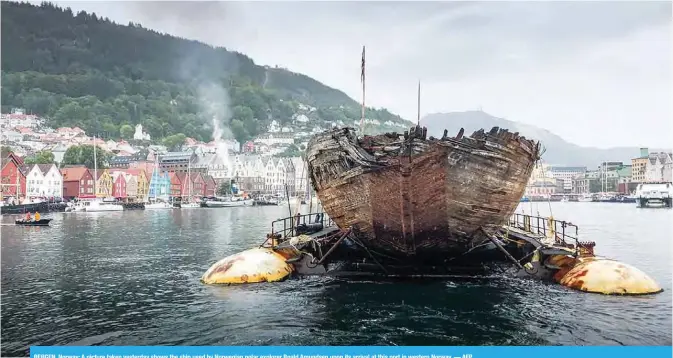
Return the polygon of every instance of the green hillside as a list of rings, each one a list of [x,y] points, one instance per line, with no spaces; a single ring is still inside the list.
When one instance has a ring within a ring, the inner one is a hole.
[[[361,117],[358,103],[339,90],[327,86],[307,76],[281,69],[256,65],[252,59],[240,53],[148,30],[137,24],[120,25],[93,14],[82,12],[76,14],[48,3],[36,6],[30,4],[3,1],[1,5],[2,89],[2,112],[18,106],[47,118],[50,126],[78,126],[90,133],[106,133],[112,137],[119,137],[121,126],[142,123],[148,133],[157,139],[180,133],[203,140],[211,139],[213,114],[228,118],[225,124],[237,140],[244,141],[263,131],[272,119],[288,125],[295,114],[306,114],[312,123],[343,122],[350,125]],[[405,120],[383,109],[370,109],[366,113],[366,118],[409,124]],[[392,128],[380,125],[378,132]],[[358,61],[358,54],[354,54],[354,61]]]

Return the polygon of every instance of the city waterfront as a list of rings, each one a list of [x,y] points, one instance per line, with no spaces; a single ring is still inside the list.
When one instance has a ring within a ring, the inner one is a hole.
[[[242,286],[209,286],[199,283],[200,276],[218,259],[261,243],[273,220],[287,215],[287,207],[276,206],[209,209],[47,214],[54,219],[48,228],[11,227],[13,217],[2,217],[2,356],[27,355],[31,345],[444,345],[671,345],[671,335],[671,209],[639,209],[633,204],[562,202],[552,203],[521,203],[518,212],[549,215],[578,224],[581,239],[596,241],[596,253],[636,266],[655,278],[665,291],[659,295],[636,297],[616,297],[576,292],[562,286],[515,278],[464,279],[423,281],[378,281],[306,277],[277,283]]]

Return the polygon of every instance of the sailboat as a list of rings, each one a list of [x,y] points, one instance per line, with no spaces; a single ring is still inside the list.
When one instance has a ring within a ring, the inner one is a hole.
[[[228,207],[247,206],[251,206],[254,204],[254,200],[248,197],[244,192],[242,196],[238,191],[236,184],[230,179],[230,186],[232,193],[230,197],[222,199],[216,200],[208,200],[203,204],[207,207]]]
[[[96,199],[91,201],[86,201],[80,202],[82,210],[74,210],[77,211],[95,212],[116,211],[123,211],[124,207],[117,203],[111,202],[107,202],[100,200]],[[93,190],[95,195],[97,192],[97,160],[97,151],[96,138],[95,134],[93,138],[94,144],[94,171],[93,180],[94,186]]]
[[[186,178],[188,181],[189,187],[188,194],[189,192],[188,198],[188,202],[183,202],[179,205],[181,209],[185,209],[200,208],[200,204],[192,201],[192,189],[191,168],[191,156],[188,162],[188,170]]]
[[[172,209],[173,207],[171,204],[165,201],[159,201],[157,195],[157,191],[164,185],[159,183],[160,178],[160,174],[158,162],[158,155],[155,155],[155,167],[153,172],[152,179],[158,181],[154,185],[154,191],[153,202],[145,204],[145,209]],[[153,174],[156,173],[156,175]]]

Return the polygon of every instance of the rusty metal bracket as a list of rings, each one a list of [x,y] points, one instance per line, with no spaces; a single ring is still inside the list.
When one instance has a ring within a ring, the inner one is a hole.
[[[343,232],[343,233],[339,238],[330,248],[320,259],[316,264],[317,265],[323,264],[323,263],[326,259],[336,248],[350,233],[351,229],[346,230],[348,231]]]
[[[492,242],[505,254],[507,258],[511,261],[520,269],[525,271],[525,269],[518,260],[515,259],[498,241],[496,237],[492,235],[487,232],[481,227],[478,229],[481,230],[491,242]]]

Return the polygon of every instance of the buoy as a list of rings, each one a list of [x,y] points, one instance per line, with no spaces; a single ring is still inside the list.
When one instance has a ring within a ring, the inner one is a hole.
[[[212,265],[202,276],[201,281],[206,284],[239,284],[248,283],[271,282],[279,281],[285,278],[293,271],[293,267],[286,262],[286,258],[275,252],[270,248],[253,248],[225,258]]]
[[[586,292],[606,294],[609,295],[635,295],[654,294],[664,291],[655,281],[642,271],[630,265],[613,260],[596,257],[589,257],[587,258],[578,258],[574,266],[561,277],[557,279],[561,285],[574,289]]]

